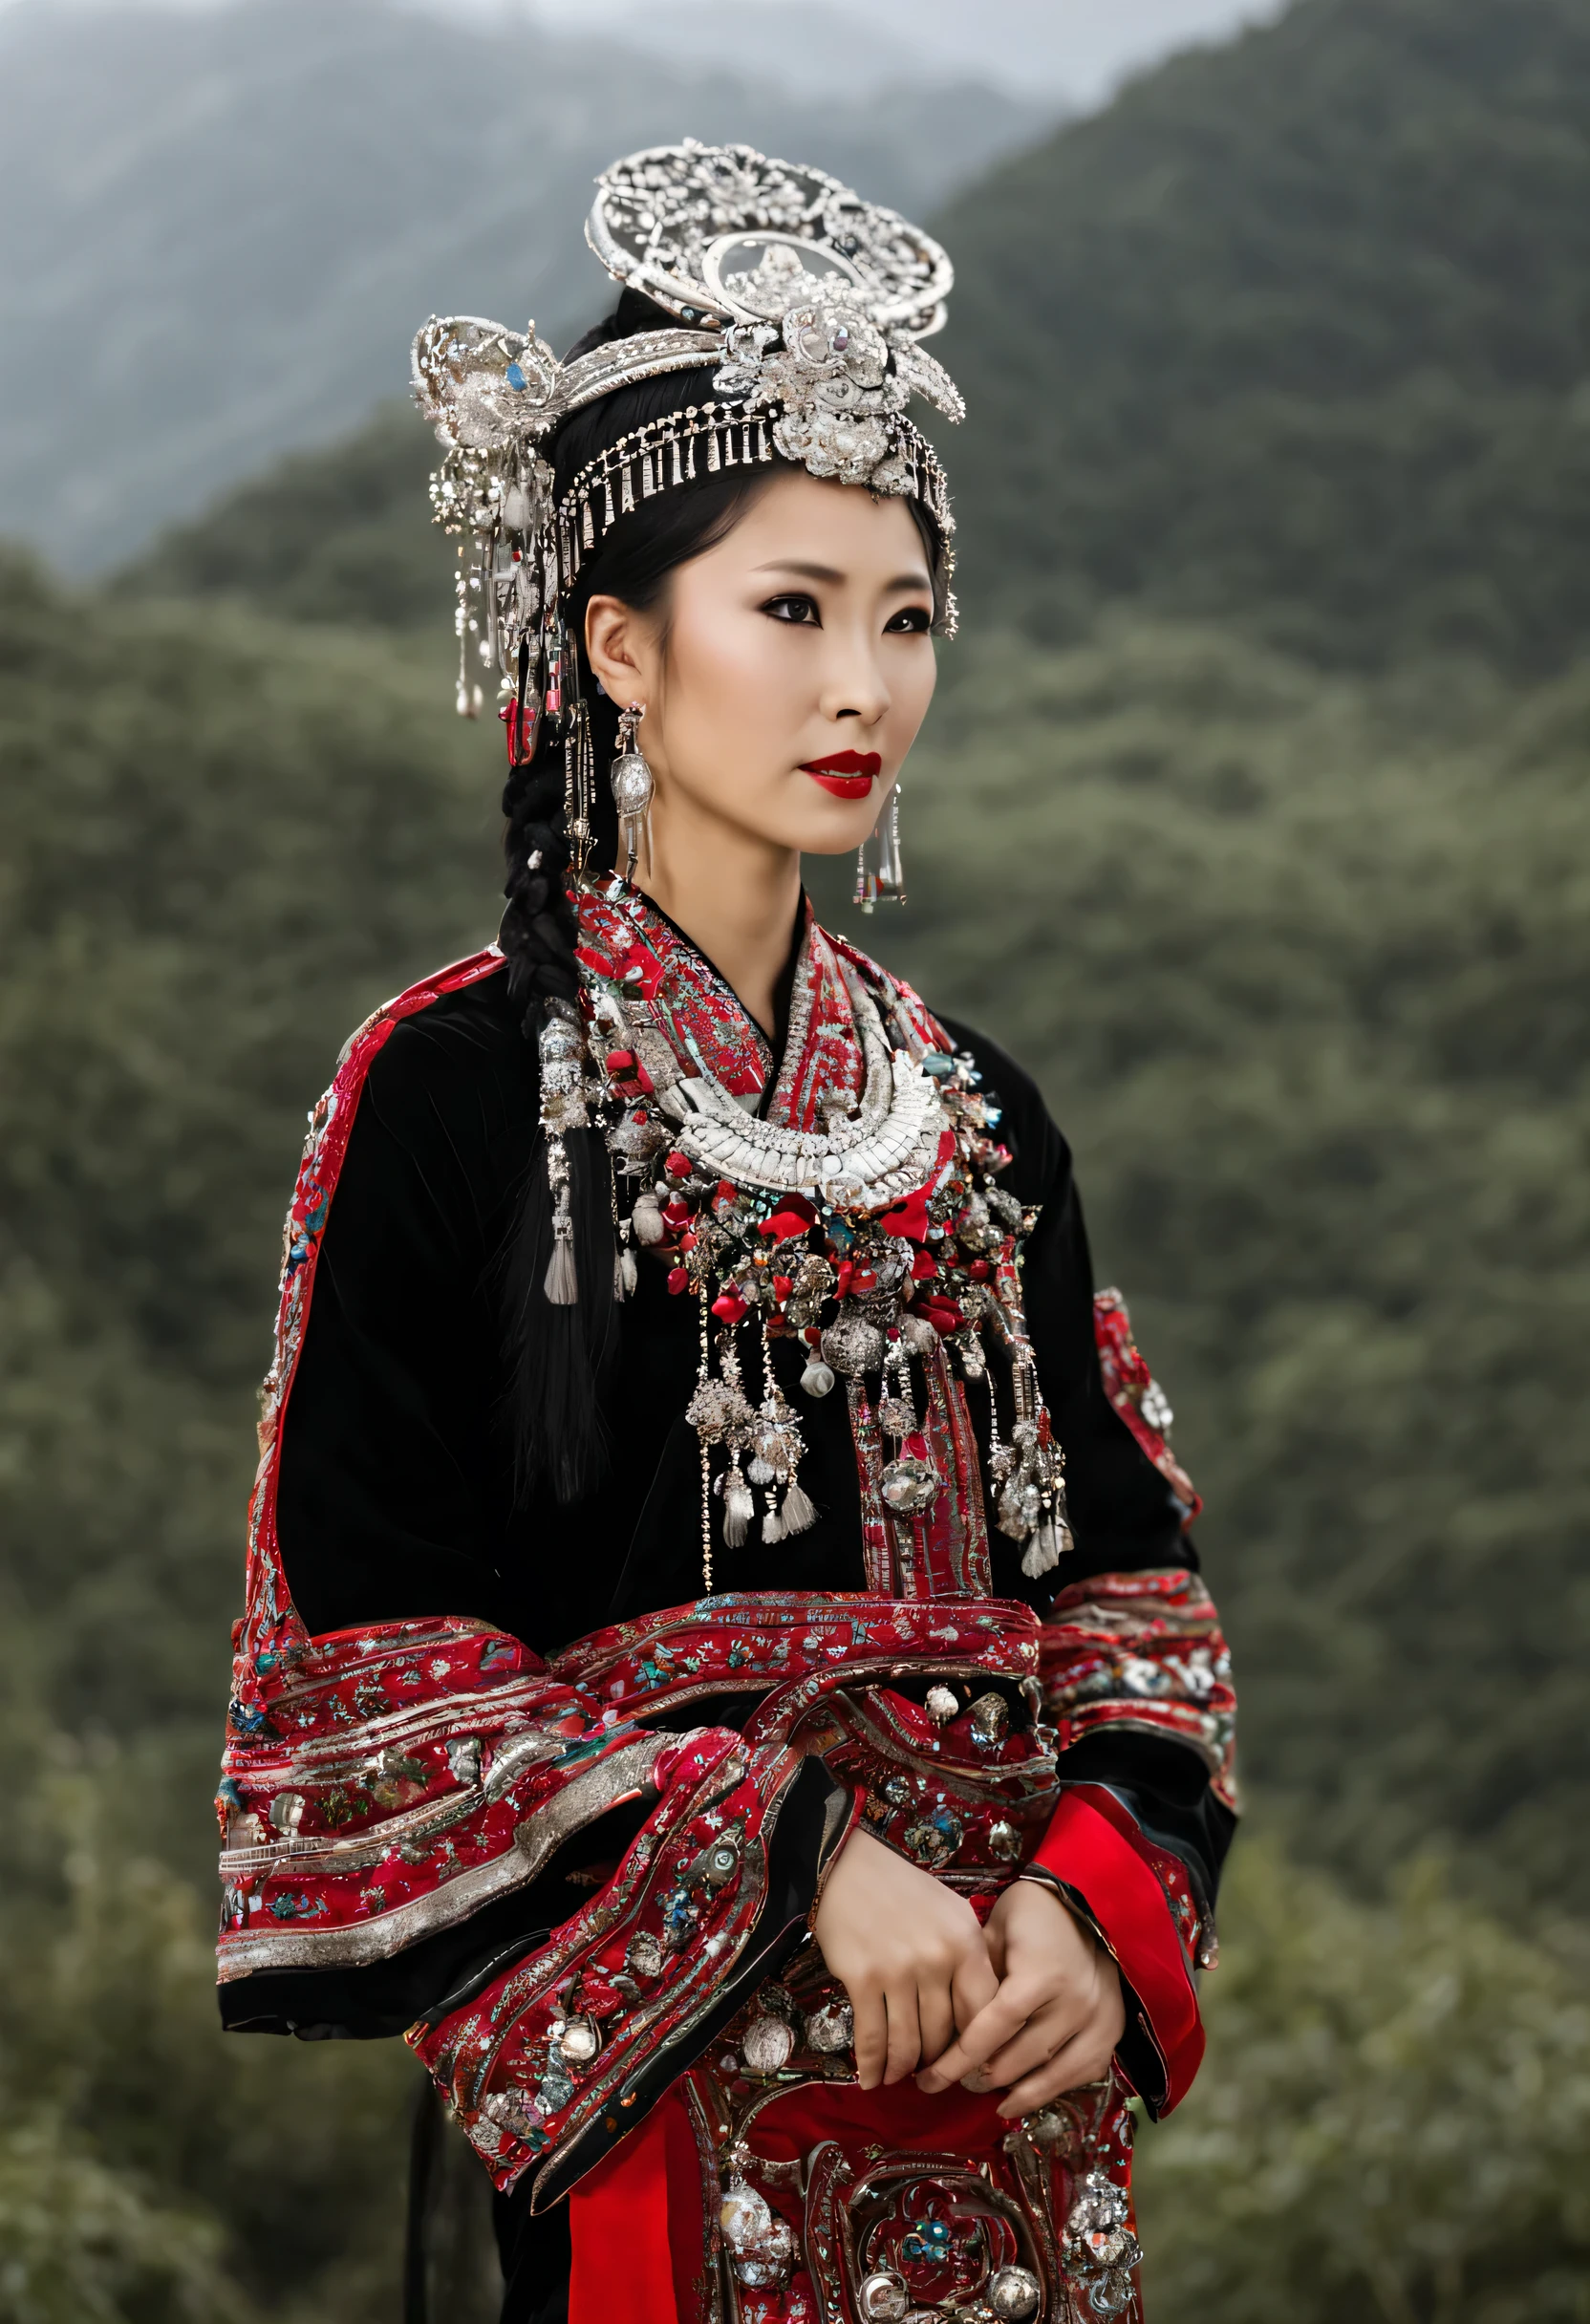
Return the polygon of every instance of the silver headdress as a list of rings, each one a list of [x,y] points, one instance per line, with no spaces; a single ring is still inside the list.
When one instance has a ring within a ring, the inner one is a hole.
[[[893,212],[868,203],[823,171],[770,160],[745,146],[708,147],[690,140],[632,155],[600,175],[586,238],[612,274],[678,318],[679,328],[633,334],[561,365],[529,323],[523,334],[480,317],[430,318],[413,341],[413,391],[446,452],[430,486],[436,520],[459,538],[460,711],[476,716],[483,693],[469,661],[502,672],[512,758],[527,759],[540,717],[569,717],[578,689],[558,607],[608,528],[643,499],[711,471],[783,457],[815,475],[920,501],[948,543],[954,525],[943,468],[906,410],[913,393],[956,421],[965,409],[957,389],[920,341],[941,327],[954,269],[940,246]],[[655,420],[609,447],[556,495],[542,443],[574,411],[623,385],[716,362],[712,399]]]

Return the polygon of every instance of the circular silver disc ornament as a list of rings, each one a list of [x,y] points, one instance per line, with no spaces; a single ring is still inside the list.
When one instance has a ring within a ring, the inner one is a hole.
[[[942,246],[892,211],[867,202],[827,172],[765,156],[746,144],[708,146],[692,141],[635,152],[601,173],[586,231],[592,250],[616,280],[642,290],[687,327],[770,320],[763,282],[770,251],[784,254],[779,272],[806,275],[813,289],[844,286],[877,327],[918,337],[938,329],[955,273]]]
[[[785,2065],[795,2046],[794,2031],[783,2018],[768,2013],[758,2015],[750,2021],[741,2046],[742,2058],[748,2071],[760,2077],[773,2076]]]
[[[857,2296],[860,2313],[868,2324],[901,2324],[911,2307],[911,2295],[905,2280],[892,2270],[881,2270],[870,2274],[859,2285]]]
[[[1037,2277],[1025,2268],[1013,2265],[999,2269],[987,2283],[984,2295],[996,2317],[1018,2324],[1037,2314],[1042,2299],[1042,2287]]]

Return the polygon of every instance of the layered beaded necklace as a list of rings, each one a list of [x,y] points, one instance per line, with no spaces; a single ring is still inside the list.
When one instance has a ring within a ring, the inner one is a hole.
[[[593,1121],[602,1129],[612,1169],[618,1297],[634,1286],[636,1246],[667,1265],[669,1290],[699,1304],[699,1372],[687,1413],[700,1445],[703,1586],[713,1589],[712,1498],[721,1498],[723,1546],[741,1547],[755,1520],[769,1544],[806,1529],[818,1514],[799,1478],[805,1445],[799,1415],[774,1373],[772,1342],[793,1337],[805,1351],[801,1391],[817,1399],[845,1378],[854,1425],[874,1421],[893,1446],[877,1477],[883,1509],[909,1529],[951,1488],[925,1435],[912,1371],[987,1383],[996,1521],[1024,1547],[1022,1572],[1036,1578],[1068,1550],[1063,1462],[1040,1391],[1022,1305],[1018,1256],[1038,1216],[994,1183],[1008,1156],[994,1137],[999,1112],[978,1087],[978,1074],[910,991],[807,919],[782,1071],[765,1108],[768,1057],[727,986],[634,890],[617,879],[581,891],[581,1026],[554,1017],[543,1044],[543,1117],[565,1248],[568,1230],[563,1130]],[[984,1349],[1000,1341],[1009,1359],[1013,1409],[1003,1435]]]

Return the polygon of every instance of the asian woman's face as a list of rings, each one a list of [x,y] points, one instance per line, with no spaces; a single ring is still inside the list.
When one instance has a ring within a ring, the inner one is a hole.
[[[587,658],[614,700],[646,704],[638,744],[654,771],[659,847],[671,827],[698,840],[712,824],[777,847],[827,855],[855,849],[871,830],[926,714],[935,683],[933,587],[921,535],[905,503],[792,470],[776,476],[719,544],[674,571],[665,604],[643,616],[613,598],[594,597],[587,617]]]

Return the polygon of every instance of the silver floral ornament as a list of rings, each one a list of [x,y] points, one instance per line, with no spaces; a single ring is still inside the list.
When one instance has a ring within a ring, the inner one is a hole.
[[[823,2006],[806,2017],[804,2031],[806,2047],[820,2055],[835,2055],[849,2049],[853,2040],[853,2013],[849,2003],[834,2002]]]
[[[661,1940],[654,1933],[642,1930],[631,1939],[625,1956],[627,1967],[634,1976],[648,1980],[655,1978],[661,1972],[666,1956]]]
[[[930,1463],[912,1454],[892,1461],[884,1470],[880,1481],[880,1492],[887,1505],[896,1514],[909,1516],[922,1513],[932,1506],[940,1490],[940,1480]]]

